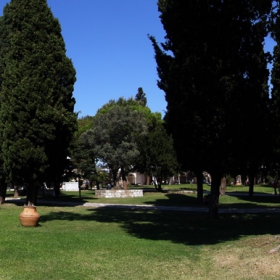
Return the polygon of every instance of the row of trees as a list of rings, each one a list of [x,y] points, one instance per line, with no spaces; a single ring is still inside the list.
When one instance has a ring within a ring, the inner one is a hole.
[[[202,199],[202,173],[204,169],[212,175],[210,216],[217,217],[220,181],[225,173],[249,174],[252,179],[261,166],[272,167],[278,172],[280,139],[280,96],[279,92],[280,84],[280,33],[279,28],[280,12],[279,1],[259,0],[236,1],[232,0],[158,0],[161,21],[166,32],[166,42],[158,44],[153,36],[149,36],[154,47],[159,78],[158,85],[165,93],[167,104],[167,111],[163,121],[159,113],[152,113],[146,105],[147,100],[141,87],[134,99],[111,101],[100,109],[94,117],[92,125],[80,132],[74,158],[80,169],[89,176],[97,176],[96,167],[101,162],[105,162],[113,173],[114,183],[118,169],[125,183],[128,171],[135,170],[157,177],[159,184],[164,177],[175,173],[177,166],[176,157],[183,170],[193,170],[197,175],[199,184],[198,195]],[[72,95],[75,81],[75,69],[67,56],[59,22],[53,16],[45,0],[11,0],[0,19],[0,169],[1,181],[0,196],[4,196],[6,182],[28,185],[27,204],[34,204],[36,200],[36,191],[40,182],[51,181],[58,187],[67,166],[67,157],[70,153],[74,133],[77,128],[77,116],[74,112],[75,101]],[[264,38],[270,34],[276,42],[273,55],[264,51]],[[274,62],[271,76],[272,92],[268,88],[269,72],[266,65],[270,62]],[[176,153],[174,154],[172,137]]]
[[[219,190],[221,179],[225,173],[249,174],[251,185],[256,172],[263,166],[273,168],[278,172],[280,140],[280,96],[279,92],[280,84],[280,70],[279,66],[280,56],[279,1],[255,0],[238,1],[232,0],[192,0],[188,1],[180,0],[158,0],[158,6],[161,21],[166,32],[165,43],[158,44],[155,37],[149,36],[154,47],[159,79],[158,85],[165,93],[167,104],[167,111],[165,117],[168,132],[172,134],[179,161],[184,169],[194,170],[198,176],[206,169],[212,176],[210,212],[210,217],[216,217],[218,213]],[[264,41],[266,36],[272,36],[276,43],[273,55],[264,51]],[[271,78],[272,90],[270,95],[268,84],[269,72],[266,66],[269,62],[273,63]],[[252,195],[253,184],[250,189]]]
[[[5,6],[3,15],[0,19],[0,149],[1,198],[5,198],[6,182],[28,186],[26,205],[33,205],[36,201],[38,186],[44,182],[53,182],[57,187],[62,179],[74,133],[77,127],[77,116],[74,112],[75,100],[72,95],[75,81],[75,70],[70,59],[66,55],[65,45],[61,33],[61,28],[58,20],[54,18],[52,13],[45,0],[13,0]]]
[[[160,113],[152,113],[146,105],[147,101],[143,88],[139,88],[135,98],[126,100],[122,98],[116,101],[111,101],[103,106],[94,117],[92,125],[80,129],[74,139],[77,126],[77,116],[74,112],[75,101],[72,95],[75,81],[75,70],[70,59],[66,57],[66,51],[59,22],[53,16],[45,0],[13,0],[5,6],[3,15],[0,19],[0,134],[0,173],[1,177],[0,188],[0,196],[4,201],[7,183],[11,182],[15,185],[24,185],[28,188],[26,205],[35,205],[38,187],[44,182],[54,184],[55,190],[59,190],[59,186],[62,181],[67,179],[62,177],[73,169],[66,158],[70,155],[85,177],[90,178],[101,179],[97,169],[99,163],[106,163],[113,175],[114,184],[119,168],[125,187],[128,171],[136,170],[156,177],[159,190],[163,178],[174,173],[177,166],[176,158],[171,137],[167,135]]]
[[[157,178],[154,182],[157,189],[161,190],[161,183],[167,176],[174,175],[178,167],[172,139],[167,133],[160,113],[152,113],[146,105],[147,102],[145,94],[141,88],[139,88],[135,98],[112,100],[99,109],[96,115],[92,118],[88,117],[86,118],[92,122],[92,127],[84,132],[78,136],[76,152],[73,155],[73,161],[85,178],[94,180],[98,186],[99,174],[98,169],[100,165],[109,168],[112,180],[114,186],[119,179],[117,176],[120,169],[120,177],[123,182],[123,187],[126,188],[127,184],[127,176],[130,171],[137,171],[146,174],[153,178]],[[84,118],[78,122],[84,121]]]

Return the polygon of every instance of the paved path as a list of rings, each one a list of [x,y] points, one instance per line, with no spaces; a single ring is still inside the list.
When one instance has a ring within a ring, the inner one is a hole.
[[[53,205],[62,206],[86,207],[101,208],[113,208],[120,209],[143,210],[147,210],[170,211],[193,212],[200,213],[208,213],[208,207],[190,207],[168,206],[145,205],[125,204],[119,204],[99,203],[95,203],[85,202],[87,203],[79,202],[55,201],[41,200],[40,198],[37,202],[38,206],[42,205],[46,205],[55,206]],[[237,208],[233,207],[227,208],[220,208],[218,213],[236,213],[240,214],[244,213],[248,214],[250,213],[254,214],[259,213],[280,213],[280,202],[278,207],[251,208]],[[7,201],[16,201],[24,203],[24,199],[6,198]]]
[[[186,207],[170,206],[166,206],[144,205],[126,205],[120,204],[122,205],[110,204],[88,203],[84,203],[83,206],[99,208],[99,207],[118,208],[126,208],[134,210],[149,210],[170,211],[182,211],[191,212],[208,213],[209,209],[206,207]],[[224,208],[219,209],[219,213],[280,213],[280,207],[275,207],[273,208],[253,208],[249,209],[245,208],[230,208],[222,209]]]

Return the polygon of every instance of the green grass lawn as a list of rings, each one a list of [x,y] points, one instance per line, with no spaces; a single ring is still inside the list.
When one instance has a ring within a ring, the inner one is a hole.
[[[162,206],[180,206],[203,207],[207,207],[197,203],[196,192],[196,184],[187,184],[185,185],[163,185],[163,192],[155,192],[152,186],[130,186],[130,188],[139,189],[141,188],[145,190],[143,197],[129,198],[99,198],[95,197],[95,190],[81,190],[81,201],[84,202],[107,203],[114,204],[138,204]],[[227,186],[226,195],[220,197],[220,203],[219,207],[224,208],[241,208],[256,208],[279,207],[280,199],[279,195],[275,196],[273,195],[274,191],[272,187],[266,186],[256,185],[254,189],[254,196],[249,198],[247,186]],[[76,202],[80,201],[79,192],[68,192],[62,191],[60,198],[55,198],[50,195],[44,197],[40,197],[38,199]],[[204,185],[205,193],[210,191],[210,186]],[[8,191],[8,197],[12,197],[13,193]],[[239,193],[243,193],[243,196],[235,195]],[[258,196],[261,194],[264,194],[268,196]],[[23,199],[21,204],[23,204]]]
[[[25,228],[20,225],[19,218],[22,208],[10,202],[0,206],[0,219],[1,223],[0,238],[0,258],[1,268],[0,279],[98,279],[107,280],[122,279],[126,280],[159,279],[167,280],[190,279],[260,279],[265,280],[280,279],[280,251],[270,254],[270,250],[280,245],[280,230],[279,215],[221,215],[218,220],[208,220],[206,214],[198,214],[182,212],[139,211],[135,210],[79,207],[52,207],[40,206],[36,208],[41,216],[38,228]]]
[[[184,185],[163,185],[163,192],[155,192],[151,186],[130,186],[135,189],[139,188],[144,190],[144,197],[128,198],[96,198],[94,195],[94,190],[83,190],[81,193],[82,201],[87,202],[105,203],[126,204],[141,204],[163,206],[184,206],[199,207],[203,206],[197,203],[196,190],[196,184],[188,184]],[[267,186],[255,185],[254,192],[255,196],[249,197],[248,193],[249,189],[248,186],[227,186],[226,195],[220,197],[220,208],[236,207],[249,208],[279,207],[280,200],[280,196],[274,196],[274,191],[272,187]],[[77,201],[79,198],[79,192],[63,192],[59,200],[68,200]],[[205,194],[210,191],[210,187],[208,185],[204,185]],[[243,194],[242,196],[236,196],[237,192]],[[264,194],[269,196],[259,196],[259,194]],[[50,197],[47,199],[54,199]]]

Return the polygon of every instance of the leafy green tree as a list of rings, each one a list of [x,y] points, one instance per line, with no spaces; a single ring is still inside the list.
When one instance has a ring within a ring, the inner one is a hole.
[[[6,174],[11,181],[28,185],[27,205],[36,204],[37,186],[44,181],[52,181],[57,185],[61,179],[67,163],[67,156],[69,152],[69,147],[76,129],[77,114],[73,113],[75,101],[72,95],[75,79],[75,70],[70,59],[66,57],[66,49],[61,33],[61,28],[58,20],[54,18],[52,13],[45,0],[13,0],[5,6],[2,21],[0,59],[1,83],[0,126],[3,167]]]
[[[147,104],[147,100],[146,95],[143,90],[141,86],[140,88],[139,86],[138,91],[135,97],[135,100],[138,101],[142,102],[143,106],[146,106]]]
[[[158,191],[162,191],[161,185],[162,181],[169,176],[173,176],[178,170],[178,165],[175,151],[173,147],[173,141],[171,136],[167,134],[167,133],[160,115],[156,114],[152,114],[147,122],[148,124],[148,130],[147,134],[142,137],[139,137],[138,141],[138,145],[140,154],[136,161],[135,165],[135,169],[140,172],[149,175],[153,179],[153,183],[155,187]]]
[[[121,97],[117,100],[111,100],[100,108],[97,113],[99,114],[102,113],[107,113],[112,107],[119,106],[124,108],[128,106],[132,111],[136,111],[140,112],[145,115],[149,115],[151,112],[151,111],[147,106],[143,106],[143,103],[140,102],[132,98],[133,97],[126,99],[122,97]]]
[[[93,128],[93,116],[85,116],[77,120],[77,130],[74,135],[74,139],[70,147],[70,154],[69,152],[70,160],[69,167],[64,174],[64,181],[80,177],[81,173],[86,174],[86,179],[92,180],[93,174],[95,170],[95,159],[93,163],[94,154],[89,150],[87,150],[89,145],[88,144],[88,137],[82,135]],[[93,166],[92,173],[88,170]]]
[[[231,166],[232,162],[237,163],[240,158],[242,166],[248,168],[248,164],[254,163],[254,158],[260,159],[262,153],[256,157],[256,152],[260,145],[260,141],[255,142],[250,152],[240,156],[238,149],[248,140],[247,147],[251,144],[253,127],[249,120],[260,120],[259,116],[267,109],[267,80],[266,59],[263,49],[263,42],[267,32],[265,22],[265,17],[270,10],[271,1],[233,1],[159,0],[158,5],[161,21],[166,32],[166,41],[159,46],[154,37],[150,37],[155,50],[158,74],[159,78],[158,85],[165,93],[167,104],[166,120],[168,131],[172,134],[179,162],[183,169],[193,170],[198,175],[205,171],[209,172],[212,178],[211,191],[211,200],[209,206],[209,215],[215,218],[218,214],[219,191],[221,179]],[[256,110],[258,117],[254,118]]]
[[[98,158],[97,157],[93,148],[95,144],[94,142],[93,131],[94,130],[90,129],[82,134],[78,140],[77,146],[74,155],[74,159],[76,163],[76,167],[77,167],[79,171],[79,175],[81,173],[83,178],[87,179],[91,181],[92,184],[93,180],[95,182],[98,189],[99,189],[99,174],[97,163]]]
[[[132,160],[130,166],[125,166],[123,178],[126,176],[129,170],[139,168],[139,171],[143,172],[159,179],[155,181],[161,182],[160,177],[164,178],[172,173],[171,168],[174,160],[169,160],[169,167],[166,167],[166,161],[160,166],[158,162],[159,158],[164,156],[167,158],[166,154],[170,151],[170,146],[168,146],[169,140],[171,140],[165,131],[160,113],[152,113],[148,107],[144,106],[144,103],[138,100],[130,98],[128,99],[120,98],[117,100],[111,100],[101,108],[98,111],[97,115],[106,115],[110,114],[111,110],[117,107],[121,110],[127,110],[132,111],[145,119],[144,123],[148,128],[149,134],[151,133],[150,137],[148,138],[141,128],[139,136],[137,131],[133,136],[135,142],[134,144],[136,154],[138,155],[133,162]],[[76,155],[74,156],[76,161],[81,163],[78,165],[79,169],[87,174],[91,171],[91,175],[100,178],[98,170],[95,164],[101,156],[104,162],[104,154],[100,155],[100,150],[104,147],[96,146],[94,128],[91,122],[90,123],[93,129],[87,131],[81,135],[78,141],[78,146]],[[157,129],[159,133],[155,136],[154,141],[157,141],[156,137],[163,137],[157,142],[163,143],[161,151],[155,146],[152,147],[152,133]],[[116,175],[120,165],[119,161],[114,165],[116,165],[115,169],[110,159],[109,161],[109,165],[112,172]],[[155,150],[151,156],[155,158],[152,162],[150,157],[145,157],[144,153],[156,148],[158,152],[162,153],[157,155]],[[134,122],[128,119],[126,120],[128,128],[132,125],[135,126]],[[123,130],[119,125],[113,123],[111,118],[110,122],[110,126],[116,126],[121,130]],[[77,121],[79,126],[84,119],[81,119]],[[148,139],[151,145],[147,149],[147,143]],[[150,159],[148,163],[144,161],[148,158]],[[149,167],[145,167],[143,166],[150,163]],[[124,134],[129,134],[124,130]],[[125,160],[127,162],[127,155]],[[93,117],[94,120],[97,117]],[[90,175],[83,175],[86,176],[90,176]]]
[[[127,181],[126,176],[130,170],[136,159],[139,155],[139,150],[137,144],[136,138],[139,137],[146,132],[146,124],[144,116],[141,111],[133,110],[133,108],[128,105],[124,106],[125,101],[121,100],[121,105],[116,102],[111,102],[105,105],[99,110],[94,118],[94,123],[92,132],[94,140],[93,148],[99,160],[101,160],[106,163],[112,172],[114,185],[116,183],[117,175],[119,168],[121,173],[121,177],[124,183],[124,188],[126,188],[126,183]],[[88,133],[92,133],[89,130]]]
[[[87,116],[77,119],[78,129],[75,135],[76,139],[80,139],[78,138],[85,132],[93,128],[93,116]]]

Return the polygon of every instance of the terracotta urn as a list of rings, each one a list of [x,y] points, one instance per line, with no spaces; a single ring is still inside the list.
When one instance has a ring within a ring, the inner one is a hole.
[[[37,211],[36,208],[36,206],[24,206],[24,208],[22,212],[19,217],[22,226],[30,227],[34,227],[38,225],[38,223],[40,216]]]

